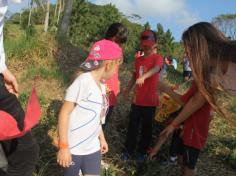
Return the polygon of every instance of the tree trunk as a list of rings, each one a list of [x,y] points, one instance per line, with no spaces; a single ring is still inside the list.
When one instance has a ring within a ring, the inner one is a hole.
[[[57,26],[59,23],[60,17],[62,9],[62,0],[58,0],[59,5],[58,9],[57,20]]]
[[[54,11],[54,20],[56,17],[58,8],[59,0],[57,0]]]
[[[28,20],[28,28],[31,24],[31,18],[32,12],[33,0],[31,0],[30,3],[30,8]]]
[[[47,0],[47,4],[46,13],[44,25],[44,32],[47,32],[49,23],[49,19],[50,7],[50,0]]]
[[[70,21],[71,14],[72,12],[72,8],[73,0],[66,0],[65,3],[65,7],[63,17],[61,22],[60,25],[59,29],[58,34],[60,38],[63,37],[63,38],[66,37]]]

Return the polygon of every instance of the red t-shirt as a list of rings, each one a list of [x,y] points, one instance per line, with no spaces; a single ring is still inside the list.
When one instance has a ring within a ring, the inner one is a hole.
[[[158,72],[153,75],[145,80],[143,85],[142,86],[136,85],[135,88],[135,92],[133,102],[134,104],[142,106],[158,106],[159,104],[159,99],[157,91],[157,86],[159,81],[160,73]],[[156,54],[153,54],[147,57],[140,57],[135,60],[135,79],[137,80],[140,76],[144,74],[156,66],[159,66],[161,69],[163,64],[163,59],[160,55]]]
[[[104,81],[107,87],[107,92],[109,99],[109,106],[115,106],[116,102],[116,97],[120,91],[119,79],[118,78],[119,67],[118,65],[116,73],[113,75],[111,79]]]
[[[211,119],[211,114],[210,116],[211,111],[211,107],[210,107],[209,103],[206,102],[202,107],[193,114],[184,122],[183,137],[183,142],[185,145],[193,147],[197,149],[202,149],[204,146],[206,142],[208,136],[209,126]],[[193,81],[191,88],[187,91],[187,93],[182,96],[182,100],[183,102],[187,103],[190,99],[197,91],[197,87],[195,82]]]

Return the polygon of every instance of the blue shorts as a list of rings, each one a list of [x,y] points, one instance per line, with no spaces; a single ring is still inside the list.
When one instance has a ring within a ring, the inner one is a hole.
[[[101,165],[101,154],[100,150],[96,152],[91,154],[85,155],[72,155],[72,160],[73,164],[68,168],[65,168],[64,172],[64,176],[75,176],[79,175],[79,171],[81,170],[83,175],[100,175]]]

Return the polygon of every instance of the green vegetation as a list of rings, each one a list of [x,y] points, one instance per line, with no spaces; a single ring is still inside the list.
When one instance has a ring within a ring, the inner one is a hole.
[[[53,15],[50,20],[50,27],[55,29],[48,33],[43,33],[42,21],[43,19],[41,9],[33,10],[36,19],[32,18],[32,26],[26,27],[20,26],[17,14],[12,19],[5,27],[5,46],[8,65],[10,69],[17,77],[20,87],[20,94],[19,99],[25,108],[32,87],[35,86],[39,96],[43,111],[40,124],[32,130],[36,137],[41,149],[39,163],[35,176],[55,176],[62,175],[62,169],[56,164],[56,149],[52,144],[52,140],[48,134],[56,129],[58,113],[63,100],[64,91],[68,84],[72,75],[83,60],[92,41],[102,38],[108,25],[116,21],[120,21],[128,27],[130,35],[128,43],[124,46],[125,62],[121,68],[120,75],[121,84],[122,88],[126,85],[131,75],[130,67],[132,67],[133,58],[135,51],[139,46],[139,34],[144,28],[149,26],[149,23],[144,26],[139,24],[130,22],[128,19],[134,20],[141,17],[134,14],[130,17],[126,17],[122,14],[112,5],[100,6],[94,5],[82,0],[75,0],[74,3],[69,36],[71,41],[60,45],[55,39],[55,33],[57,26]],[[120,156],[123,146],[127,127],[130,102],[125,102],[119,95],[118,100],[118,104],[114,111],[111,122],[106,132],[106,136],[109,146],[109,153],[102,157],[107,164],[102,171],[102,176],[133,176],[137,175],[150,176],[154,175],[166,176],[178,174],[178,166],[169,166],[160,164],[168,157],[168,142],[164,146],[156,160],[143,163],[137,163],[133,161],[125,163],[120,160]],[[214,114],[207,146],[200,157],[197,167],[199,176],[214,175],[221,175],[234,176],[236,173],[236,131],[230,126],[228,122]],[[165,55],[172,55],[176,57],[180,60],[182,56],[183,50],[181,43],[174,41],[171,31],[165,31],[159,23],[157,26],[157,33],[159,36],[159,52]],[[181,84],[180,88],[180,92],[184,92],[189,85],[187,84],[182,84],[182,75],[180,71],[170,70],[166,80],[170,84]],[[223,106],[228,108],[231,116],[235,118],[236,112],[236,101],[231,98],[222,96],[221,99]],[[27,21],[29,13],[26,10],[22,15],[23,20]],[[156,124],[153,140],[157,135],[160,127]],[[50,8],[52,12],[55,7]]]

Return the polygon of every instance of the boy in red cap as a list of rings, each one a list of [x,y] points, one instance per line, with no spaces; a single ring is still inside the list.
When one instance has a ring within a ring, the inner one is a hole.
[[[149,146],[151,142],[152,134],[152,121],[155,113],[156,107],[159,103],[159,100],[157,92],[157,87],[163,62],[162,56],[156,53],[157,47],[157,38],[155,32],[151,30],[146,30],[141,33],[140,44],[141,48],[145,54],[135,59],[135,70],[133,76],[124,92],[124,96],[128,98],[128,94],[135,84],[135,89],[133,101],[131,108],[129,125],[125,145],[125,150],[121,159],[125,160],[129,159],[134,153],[135,148],[138,134],[139,134],[139,126],[141,122],[141,138],[140,142],[138,146],[138,160],[144,160]]]

